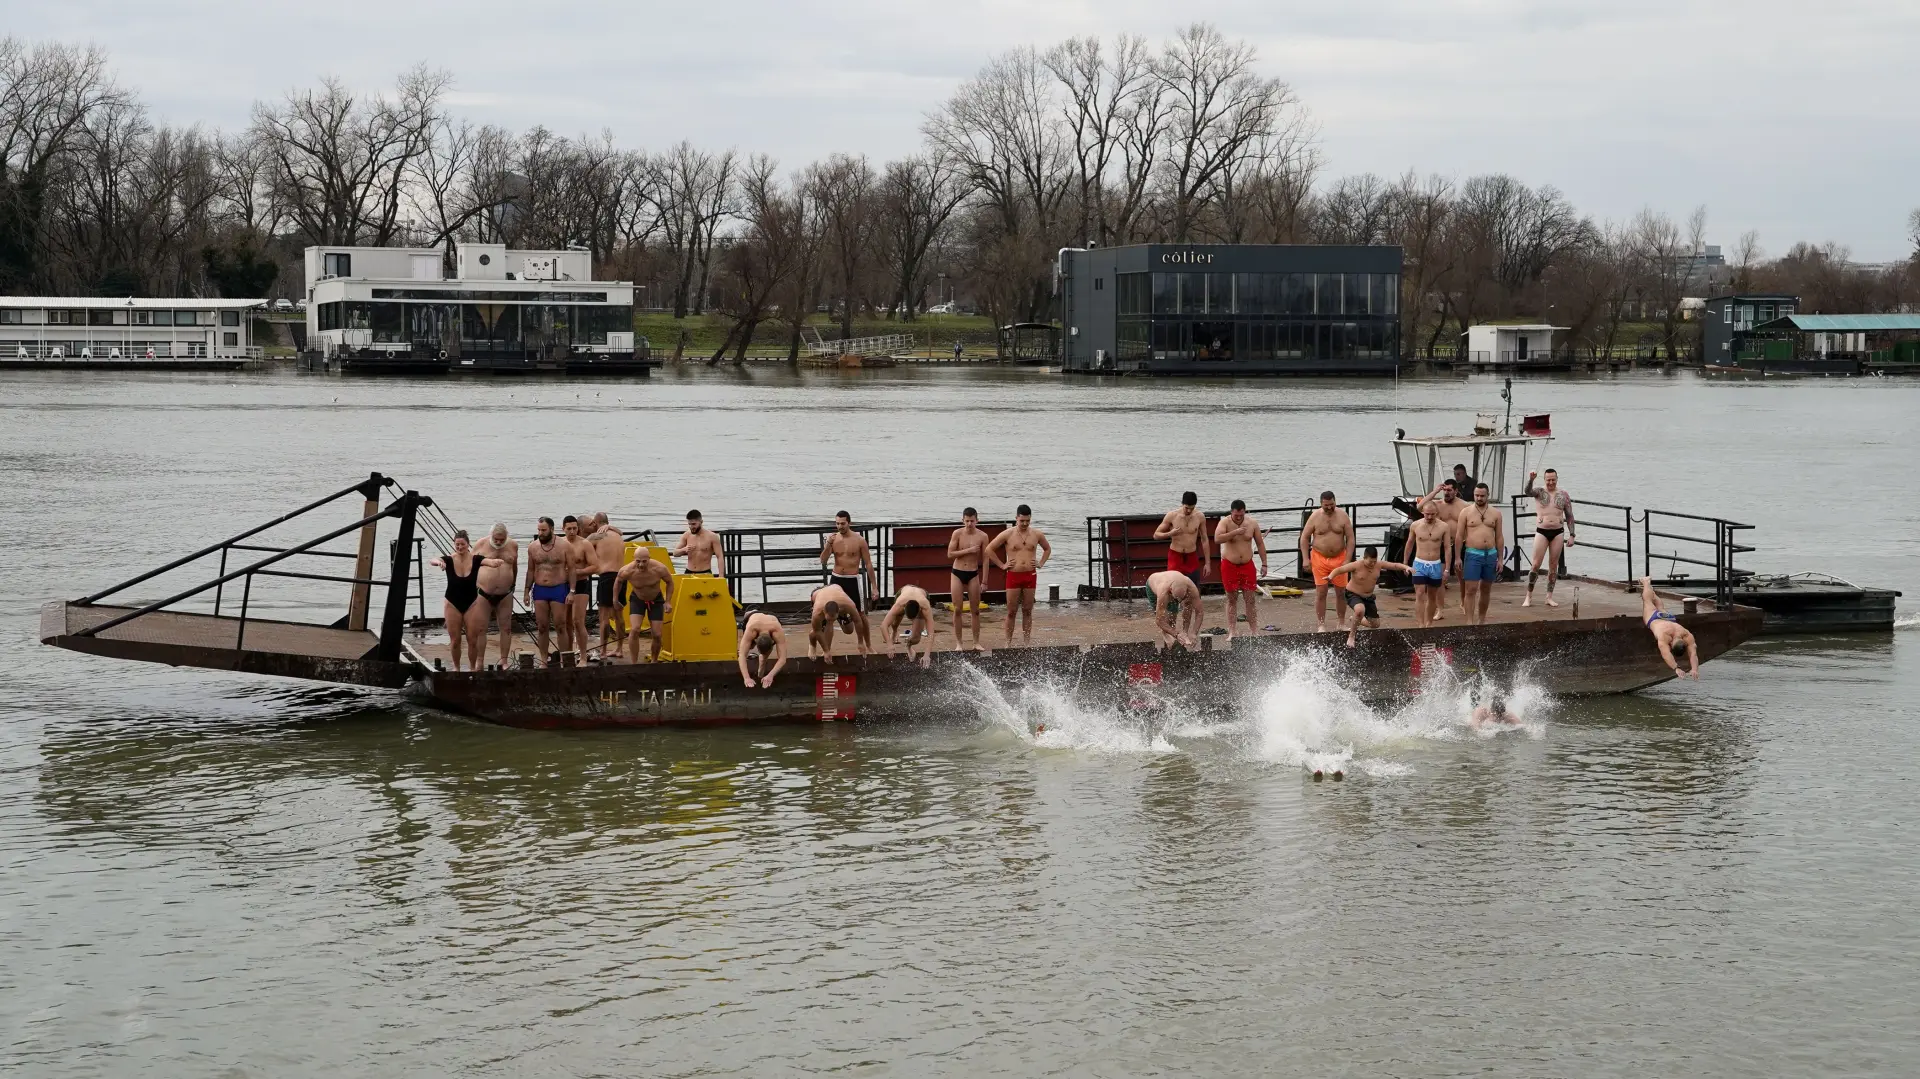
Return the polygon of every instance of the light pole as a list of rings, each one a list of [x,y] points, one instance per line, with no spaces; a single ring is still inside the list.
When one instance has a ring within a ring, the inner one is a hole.
[[[127,308],[124,336],[125,358],[131,361],[133,355],[131,347],[131,329],[133,322],[134,305],[133,298],[129,297],[126,304]]]

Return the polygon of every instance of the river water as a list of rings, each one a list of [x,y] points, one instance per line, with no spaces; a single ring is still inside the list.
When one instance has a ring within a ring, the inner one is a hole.
[[[826,518],[938,518],[973,503],[995,518],[1025,500],[1061,549],[1043,584],[1082,580],[1084,514],[1165,509],[1189,486],[1207,503],[1292,504],[1326,486],[1357,499],[1389,493],[1391,432],[1458,433],[1499,404],[1492,380],[1064,383],[1044,373],[937,370],[812,375],[699,370],[640,383],[357,381],[325,376],[0,374],[0,504],[13,551],[0,576],[0,1070],[35,1076],[1033,1074],[1673,1075],[1915,1073],[1920,807],[1907,766],[1920,756],[1920,667],[1912,634],[1756,642],[1704,668],[1702,682],[1598,701],[1555,700],[1550,674],[1517,690],[1527,729],[1490,738],[1465,733],[1459,696],[1439,693],[1401,710],[1367,708],[1307,662],[1278,672],[1233,715],[1192,716],[1154,733],[1041,685],[977,697],[913,726],[536,734],[459,722],[381,694],[90,659],[34,644],[38,604],[85,593],[380,469],[434,495],[468,527],[596,507],[666,521],[697,504],[715,526]],[[1882,380],[1737,383],[1640,374],[1517,383],[1518,409],[1554,413],[1553,459],[1574,497],[1699,511],[1757,523],[1755,569],[1822,570],[1920,595],[1911,481],[1920,385]],[[1319,755],[1349,761],[1347,782],[1313,784],[1301,765]],[[1593,551],[1581,572],[1617,572]]]

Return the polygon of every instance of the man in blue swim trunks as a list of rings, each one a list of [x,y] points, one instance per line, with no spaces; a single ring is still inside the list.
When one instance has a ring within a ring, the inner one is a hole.
[[[567,562],[567,549],[556,537],[552,517],[540,517],[536,539],[528,545],[528,569],[524,602],[533,611],[537,630],[535,640],[541,666],[550,663],[550,631],[559,630],[561,651],[567,650],[570,642],[568,604],[572,591]]]
[[[1649,577],[1643,577],[1639,579],[1643,604],[1643,621],[1652,634],[1663,662],[1680,678],[1692,677],[1697,683],[1699,663],[1698,648],[1693,634],[1676,619],[1662,610],[1659,598]],[[1683,671],[1675,654],[1684,652],[1690,664],[1690,670]]]
[[[1412,549],[1411,567],[1416,596],[1416,628],[1424,628],[1430,626],[1443,598],[1445,567],[1452,561],[1456,538],[1455,527],[1438,518],[1435,499],[1422,503],[1422,518],[1411,526],[1408,542]]]
[[[1490,490],[1486,484],[1480,483],[1474,488],[1472,504],[1463,509],[1456,522],[1461,558],[1468,624],[1484,624],[1494,584],[1505,553],[1503,516],[1499,510],[1489,505]]]

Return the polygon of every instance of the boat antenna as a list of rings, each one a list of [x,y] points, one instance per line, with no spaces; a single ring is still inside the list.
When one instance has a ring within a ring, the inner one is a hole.
[[[1512,379],[1508,376],[1504,381],[1501,397],[1506,404],[1506,413],[1502,433],[1511,434]]]

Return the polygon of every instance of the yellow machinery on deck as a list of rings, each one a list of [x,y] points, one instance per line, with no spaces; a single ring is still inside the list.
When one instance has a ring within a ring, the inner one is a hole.
[[[652,559],[667,567],[671,576],[662,587],[672,600],[662,629],[661,660],[680,661],[727,660],[736,656],[735,607],[725,578],[703,574],[682,575],[675,573],[669,550],[660,544],[633,541],[626,544],[629,561],[643,548]],[[635,633],[651,632],[650,621],[641,613],[628,631]]]

